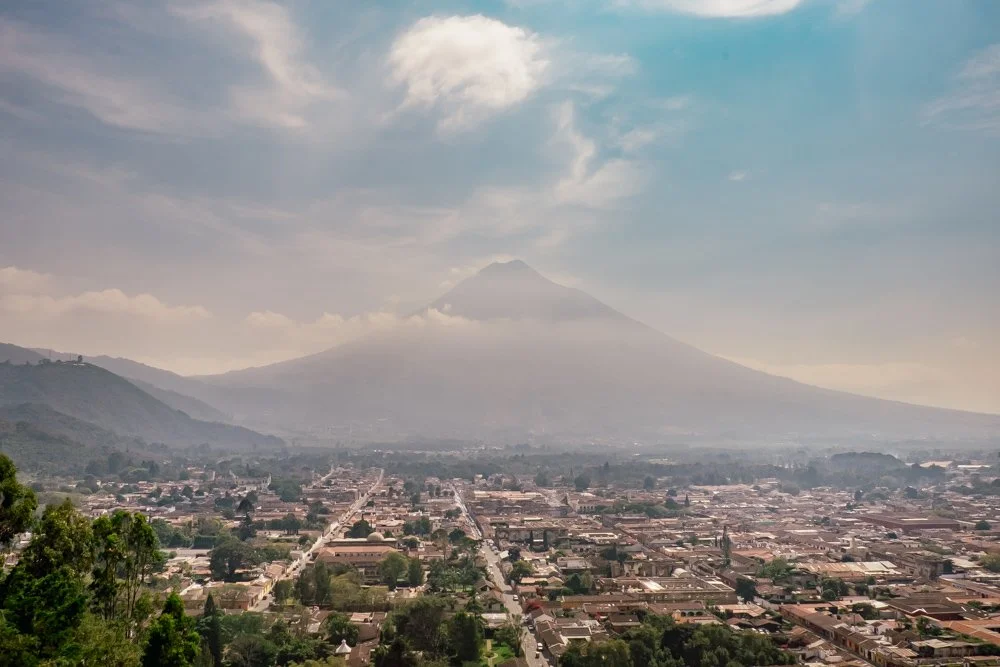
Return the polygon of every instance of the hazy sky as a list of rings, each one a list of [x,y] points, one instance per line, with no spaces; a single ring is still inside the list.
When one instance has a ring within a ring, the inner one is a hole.
[[[209,372],[295,356],[388,325],[494,258],[520,257],[553,279],[584,289],[632,316],[709,351],[804,381],[886,397],[1000,413],[1000,2],[988,0],[512,0],[503,3],[186,0],[137,2],[7,0],[0,16],[0,340],[76,352],[120,354],[184,372]]]

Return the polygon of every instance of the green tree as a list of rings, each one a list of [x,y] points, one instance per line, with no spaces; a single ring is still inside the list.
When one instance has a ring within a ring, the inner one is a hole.
[[[396,634],[403,638],[410,649],[433,654],[439,654],[442,648],[443,638],[442,628],[446,609],[446,601],[440,598],[420,597],[392,614],[392,623]]]
[[[350,617],[345,614],[335,613],[327,617],[323,626],[327,640],[334,646],[339,645],[342,641],[346,641],[351,646],[356,646],[359,634],[359,630],[357,626],[351,623]]]
[[[193,619],[185,615],[182,600],[173,593],[166,598],[162,612],[149,628],[147,641],[142,659],[142,667],[190,667],[199,653],[202,640],[195,629]]]
[[[650,491],[655,489],[656,485],[656,480],[651,476],[646,476],[643,482],[643,486],[644,490]]]
[[[390,552],[379,564],[379,575],[381,580],[392,590],[396,589],[397,581],[407,573],[409,564],[407,558],[398,552]]]
[[[93,535],[90,521],[76,510],[67,498],[63,503],[46,507],[32,540],[25,549],[20,560],[26,572],[32,576],[41,577],[62,567],[66,567],[81,577],[89,573],[94,558]]]
[[[221,621],[222,613],[216,606],[213,596],[209,594],[204,605],[202,617],[198,620],[198,630],[204,642],[204,648],[211,656],[215,665],[221,665],[223,652],[222,625]]]
[[[463,664],[467,662],[479,662],[484,642],[482,625],[477,617],[464,612],[459,612],[452,617],[448,623],[448,634],[449,642],[459,664]]]
[[[210,570],[213,578],[218,580],[235,581],[239,570],[255,564],[256,554],[250,546],[238,540],[231,538],[224,538],[209,552],[209,560]]]
[[[316,605],[326,605],[331,603],[333,598],[332,591],[331,576],[325,563],[319,562],[312,567],[314,599]]]
[[[85,616],[88,597],[83,577],[68,566],[62,565],[37,577],[19,565],[11,572],[3,583],[2,599],[3,609],[2,619],[8,636],[3,644],[23,647],[34,659],[26,664],[34,664],[38,658],[52,658],[71,639]]]
[[[94,614],[86,614],[70,640],[60,653],[60,665],[100,665],[104,667],[135,667],[141,662],[141,647],[115,624],[109,624]]]
[[[521,636],[521,631],[520,627],[510,621],[494,631],[494,643],[500,643],[510,648],[515,657],[520,657],[522,653]]]
[[[752,579],[745,577],[738,577],[736,584],[735,591],[738,596],[744,600],[751,601],[758,595],[756,588],[755,583]]]
[[[256,536],[256,531],[251,514],[247,513],[242,518],[236,534],[239,540],[245,542]]]
[[[282,602],[292,597],[293,593],[293,583],[287,579],[279,579],[274,585],[272,589],[272,593],[276,602]]]
[[[979,531],[987,531],[991,530],[991,526],[989,522],[985,520],[980,520],[974,525],[974,530]]]
[[[759,573],[761,577],[768,578],[776,582],[781,581],[787,578],[791,575],[793,568],[785,558],[780,556],[774,558],[768,563],[762,566]]]
[[[5,553],[16,536],[26,531],[31,524],[37,505],[37,501],[34,493],[30,488],[20,484],[16,478],[16,467],[8,456],[0,453],[0,551]]]
[[[529,576],[533,573],[532,566],[527,561],[519,560],[513,563],[509,577],[510,580],[516,583],[520,583],[523,578]]]
[[[424,580],[424,574],[422,565],[419,559],[415,557],[408,560],[407,577],[408,582],[411,587],[417,587],[423,584]]]
[[[96,607],[106,620],[124,620],[130,624],[134,619],[136,605],[142,588],[147,582],[160,558],[156,533],[143,514],[119,510],[110,516],[101,516],[92,523],[96,551],[91,586]]]
[[[294,585],[294,596],[301,604],[309,606],[313,604],[315,600],[315,585],[313,575],[311,568],[306,568],[301,571]]]
[[[586,490],[589,488],[591,481],[589,476],[582,474],[577,476],[574,480],[574,486],[577,492],[581,492]]]
[[[297,535],[302,526],[301,520],[293,513],[289,512],[284,517],[282,520],[282,529],[289,535]]]
[[[987,570],[991,572],[1000,573],[1000,554],[988,554],[980,557],[979,563]]]
[[[244,634],[235,638],[228,647],[226,653],[226,667],[270,667],[275,664],[278,648],[273,642],[263,636],[252,634]]]
[[[353,524],[346,534],[347,537],[352,538],[366,538],[375,530],[367,520],[361,519]]]
[[[732,541],[728,534],[728,526],[724,526],[720,544],[723,557],[723,563],[727,568],[731,563]]]

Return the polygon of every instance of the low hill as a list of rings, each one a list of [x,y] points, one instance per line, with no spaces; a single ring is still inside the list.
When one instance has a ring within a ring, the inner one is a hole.
[[[0,343],[0,362],[7,361],[13,364],[36,363],[44,358],[43,355],[33,350],[6,343]]]
[[[195,397],[211,393],[211,388],[198,381],[175,373],[123,358],[100,355],[84,357],[87,362],[105,369],[128,380],[156,398],[173,408],[184,412],[197,420],[219,422],[230,422],[232,417],[201,399]],[[77,354],[37,348],[27,349],[7,344],[0,344],[0,361],[10,359],[13,363],[36,362],[44,358],[53,361],[77,361]]]
[[[14,423],[22,422],[30,424],[38,429],[54,436],[60,436],[90,448],[123,448],[133,445],[139,445],[142,441],[138,439],[119,435],[107,429],[59,412],[44,404],[34,403],[24,403],[20,404],[0,406],[0,419]]]
[[[51,474],[78,473],[91,461],[105,457],[117,448],[110,445],[97,446],[85,445],[62,434],[49,431],[34,424],[23,421],[11,421],[0,417],[0,452],[10,457],[21,470]]]
[[[284,445],[280,439],[241,427],[197,420],[183,412],[172,408],[128,381],[104,369],[89,363],[44,361],[37,364],[16,365],[0,362],[0,406],[12,406],[27,403],[45,405],[55,411],[124,436],[140,437],[148,441],[183,446],[206,443],[230,447],[251,448],[275,448]]]

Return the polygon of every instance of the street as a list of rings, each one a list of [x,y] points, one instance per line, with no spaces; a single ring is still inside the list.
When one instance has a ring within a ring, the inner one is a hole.
[[[501,592],[507,612],[522,630],[522,653],[530,667],[549,667],[550,663],[543,656],[536,658],[537,650],[537,639],[533,633],[523,626],[522,621],[523,613],[519,603],[513,599],[513,594],[510,587],[505,581],[499,564],[500,558],[483,539],[481,532],[475,525],[457,489],[455,490],[455,501],[468,519],[474,533],[472,537],[480,541],[480,552],[486,561],[488,577],[496,584]]]
[[[381,485],[384,475],[384,469],[380,469],[379,476],[375,483],[344,512],[339,519],[331,522],[316,539],[313,544],[297,558],[281,576],[279,580],[294,579],[309,563],[312,555],[325,544],[330,535],[348,522],[368,501],[370,497]],[[249,610],[256,612],[262,612],[268,609],[273,600],[273,596],[269,593],[256,605]],[[313,486],[319,486],[333,474],[333,468],[329,473],[317,481]]]

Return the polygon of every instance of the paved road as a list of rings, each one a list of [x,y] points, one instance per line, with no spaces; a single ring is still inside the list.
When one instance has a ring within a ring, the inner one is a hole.
[[[537,648],[537,640],[533,633],[521,624],[523,612],[518,602],[514,601],[511,588],[505,581],[499,566],[499,556],[483,541],[480,547],[480,551],[487,563],[487,573],[489,577],[500,589],[507,612],[519,625],[522,629],[522,653],[526,658],[530,667],[549,667],[550,663],[543,657],[536,658]],[[455,497],[456,502],[468,519],[474,533],[473,538],[482,541],[482,535],[472,520],[458,490],[456,488]]]
[[[380,469],[379,477],[363,496],[359,497],[338,519],[330,523],[307,550],[297,559],[296,559],[279,579],[291,579],[297,576],[299,572],[307,566],[313,553],[323,546],[331,535],[350,520],[353,515],[367,503],[370,497],[380,486],[384,477],[384,469]],[[268,595],[249,611],[261,612],[266,611],[273,601],[273,595]],[[313,487],[321,486],[333,473],[335,469],[331,468],[330,472],[315,483]]]

